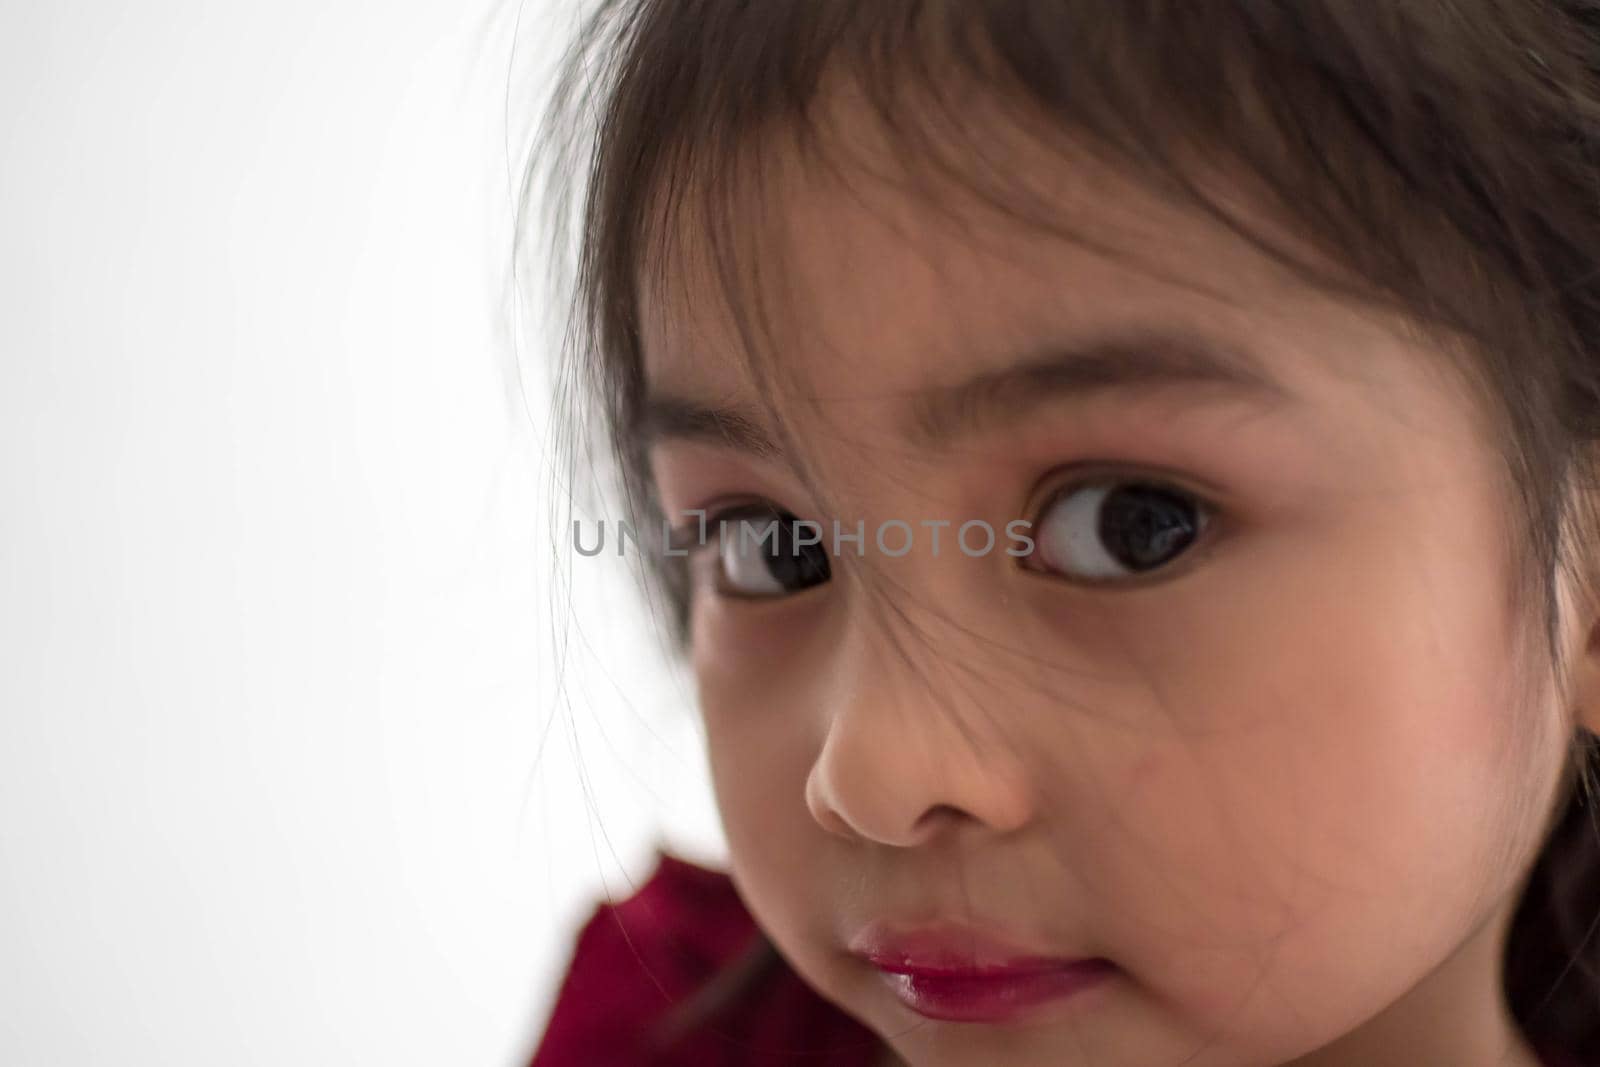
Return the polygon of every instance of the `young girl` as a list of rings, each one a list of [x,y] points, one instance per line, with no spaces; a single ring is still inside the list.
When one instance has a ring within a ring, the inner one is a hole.
[[[653,1064],[1452,1067],[1600,1064],[1600,840],[1589,792],[1600,706],[1600,471],[1600,7],[1577,0],[612,0],[589,23],[560,90],[564,132],[589,108],[598,122],[590,154],[550,153],[583,180],[579,285],[585,375],[697,688],[731,869],[726,876],[666,856],[643,891],[587,925],[535,1065]]]

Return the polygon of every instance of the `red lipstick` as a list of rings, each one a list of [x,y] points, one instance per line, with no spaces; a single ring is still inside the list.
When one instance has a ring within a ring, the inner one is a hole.
[[[874,924],[851,941],[850,950],[877,969],[903,1005],[927,1018],[947,1021],[995,1023],[1014,1019],[1045,1003],[1063,999],[1099,984],[1117,971],[1114,965],[1103,958],[1061,958],[1027,954],[1002,937],[953,923],[913,929]]]

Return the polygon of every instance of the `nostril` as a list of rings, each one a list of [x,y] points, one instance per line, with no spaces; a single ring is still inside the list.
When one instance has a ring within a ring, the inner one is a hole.
[[[805,785],[805,802],[815,822],[826,832],[843,837],[855,837],[857,832],[827,798],[821,777],[814,768]]]
[[[942,822],[966,820],[972,818],[967,812],[958,807],[942,803],[935,805],[928,810],[917,820],[916,829],[920,832],[924,832]]]
[[[841,837],[852,837],[859,836],[853,827],[835,810],[830,807],[823,809],[819,817],[818,821],[826,831]]]

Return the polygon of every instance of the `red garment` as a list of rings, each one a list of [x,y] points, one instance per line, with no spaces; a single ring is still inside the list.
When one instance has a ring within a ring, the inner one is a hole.
[[[885,1047],[872,1031],[813,991],[786,963],[781,963],[725,1010],[663,1050],[648,1045],[650,1026],[743,953],[760,935],[728,876],[659,851],[656,870],[637,893],[619,905],[600,904],[582,929],[550,1022],[529,1067],[878,1067]]]

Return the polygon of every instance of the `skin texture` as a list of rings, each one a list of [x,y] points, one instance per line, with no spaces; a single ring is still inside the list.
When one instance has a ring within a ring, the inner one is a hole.
[[[652,470],[667,514],[756,498],[825,524],[1033,519],[1079,469],[1164,479],[1216,505],[1210,538],[1134,584],[1090,586],[998,551],[974,558],[921,540],[902,558],[867,550],[871,575],[835,559],[832,581],[783,598],[722,596],[714,550],[693,558],[692,662],[735,881],[754,915],[798,973],[918,1067],[981,1064],[1230,1067],[1533,1064],[1500,999],[1498,959],[1510,913],[1556,796],[1573,709],[1592,703],[1591,619],[1571,611],[1562,631],[1577,670],[1556,680],[1535,656],[1528,607],[1511,598],[1510,494],[1485,416],[1439,352],[1391,318],[1308,287],[1232,235],[1100,169],[1018,149],[1014,170],[1035,175],[1067,218],[1112,256],[967,205],[953,218],[849,165],[833,176],[790,163],[769,173],[770,204],[782,206],[763,264],[791,455],[766,457],[702,441],[664,439],[651,450]],[[1108,958],[1121,969],[1111,981],[1011,1024],[938,1023],[911,1013],[844,944],[869,920],[968,919],[1051,956]],[[1251,354],[1288,394],[1278,403],[1220,387],[1173,384],[1051,399],[985,430],[940,445],[913,432],[916,399],[1044,348],[1159,334]],[[776,433],[689,225],[666,288],[644,288],[645,373],[653,389],[737,409]],[[843,135],[881,173],[893,168],[861,126]]]

